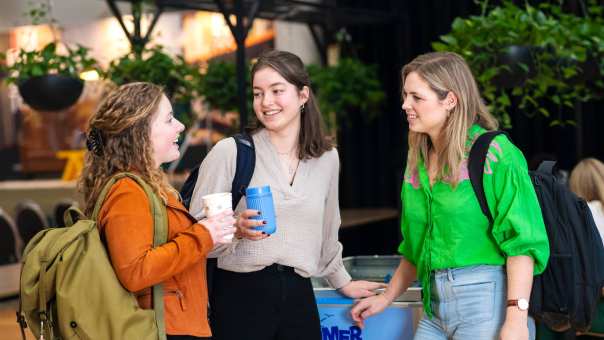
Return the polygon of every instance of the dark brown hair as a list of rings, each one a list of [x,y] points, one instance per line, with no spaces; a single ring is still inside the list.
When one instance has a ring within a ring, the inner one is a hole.
[[[288,82],[296,87],[300,91],[306,86],[309,90],[309,97],[301,113],[301,124],[299,136],[299,159],[306,159],[320,157],[323,153],[332,149],[333,145],[331,140],[325,133],[324,123],[314,94],[311,87],[309,76],[305,68],[303,63],[299,57],[289,52],[276,50],[271,50],[262,54],[252,68],[251,73],[251,78],[253,82],[255,73],[265,68],[270,68],[278,73]],[[260,126],[262,124],[255,118],[255,127]]]
[[[153,115],[157,110],[163,94],[162,87],[149,83],[138,82],[123,85],[112,91],[102,102],[97,111],[89,120],[88,139],[90,151],[86,152],[84,169],[81,175],[79,184],[85,200],[85,214],[91,214],[101,189],[114,174],[127,171],[134,171],[150,185],[156,193],[166,200],[168,193],[176,192],[169,184],[164,173],[154,162],[152,147],[150,141],[150,128]]]

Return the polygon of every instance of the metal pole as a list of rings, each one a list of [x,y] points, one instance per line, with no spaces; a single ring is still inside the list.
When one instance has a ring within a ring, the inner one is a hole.
[[[247,101],[248,99],[246,93],[246,74],[247,70],[246,66],[245,45],[245,39],[248,31],[245,29],[243,20],[245,16],[243,5],[243,0],[235,0],[235,14],[237,20],[235,30],[235,38],[237,46],[236,55],[236,64],[238,88],[238,97],[240,117],[240,132],[243,132],[247,124]]]

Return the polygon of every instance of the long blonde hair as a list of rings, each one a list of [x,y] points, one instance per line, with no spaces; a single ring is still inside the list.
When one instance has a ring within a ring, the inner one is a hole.
[[[572,171],[571,173],[569,182],[571,190],[579,196],[587,201],[599,201],[604,204],[604,163],[594,158],[586,158],[579,162]]]
[[[150,137],[150,128],[153,115],[157,110],[163,94],[162,88],[150,83],[138,82],[123,85],[112,91],[103,101],[96,112],[89,120],[87,144],[91,150],[86,153],[85,164],[79,183],[80,189],[83,193],[85,202],[85,214],[91,214],[100,191],[106,182],[116,173],[127,171],[135,172],[144,179],[163,200],[167,201],[167,194],[176,192],[169,184],[163,171],[155,165]]]
[[[438,167],[439,171],[436,178],[447,178],[454,186],[458,182],[460,166],[464,157],[468,130],[475,122],[487,130],[494,130],[498,128],[498,122],[489,112],[482,100],[475,80],[465,60],[457,54],[450,52],[434,52],[418,56],[402,68],[402,83],[403,89],[405,80],[410,73],[414,72],[430,86],[440,100],[444,100],[451,91],[457,98],[457,103],[448,116],[440,136],[443,149],[437,151]],[[433,147],[428,134],[409,131],[409,151],[407,167],[412,171],[416,171],[420,156],[427,162],[429,150]]]

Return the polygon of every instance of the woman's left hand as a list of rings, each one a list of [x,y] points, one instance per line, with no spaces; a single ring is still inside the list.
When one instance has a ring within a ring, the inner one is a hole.
[[[501,329],[500,334],[500,340],[529,340],[529,334],[527,322],[527,317],[521,318],[523,317],[515,318],[508,315]]]
[[[347,284],[339,289],[337,290],[344,295],[351,298],[362,298],[372,296],[377,294],[375,290],[382,288],[386,288],[387,286],[386,284],[382,283],[361,280],[357,281],[352,281]]]

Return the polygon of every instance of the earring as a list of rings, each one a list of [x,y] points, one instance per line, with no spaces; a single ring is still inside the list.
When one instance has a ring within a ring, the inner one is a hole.
[[[302,104],[300,108],[300,112],[303,113],[305,112],[305,104]]]

